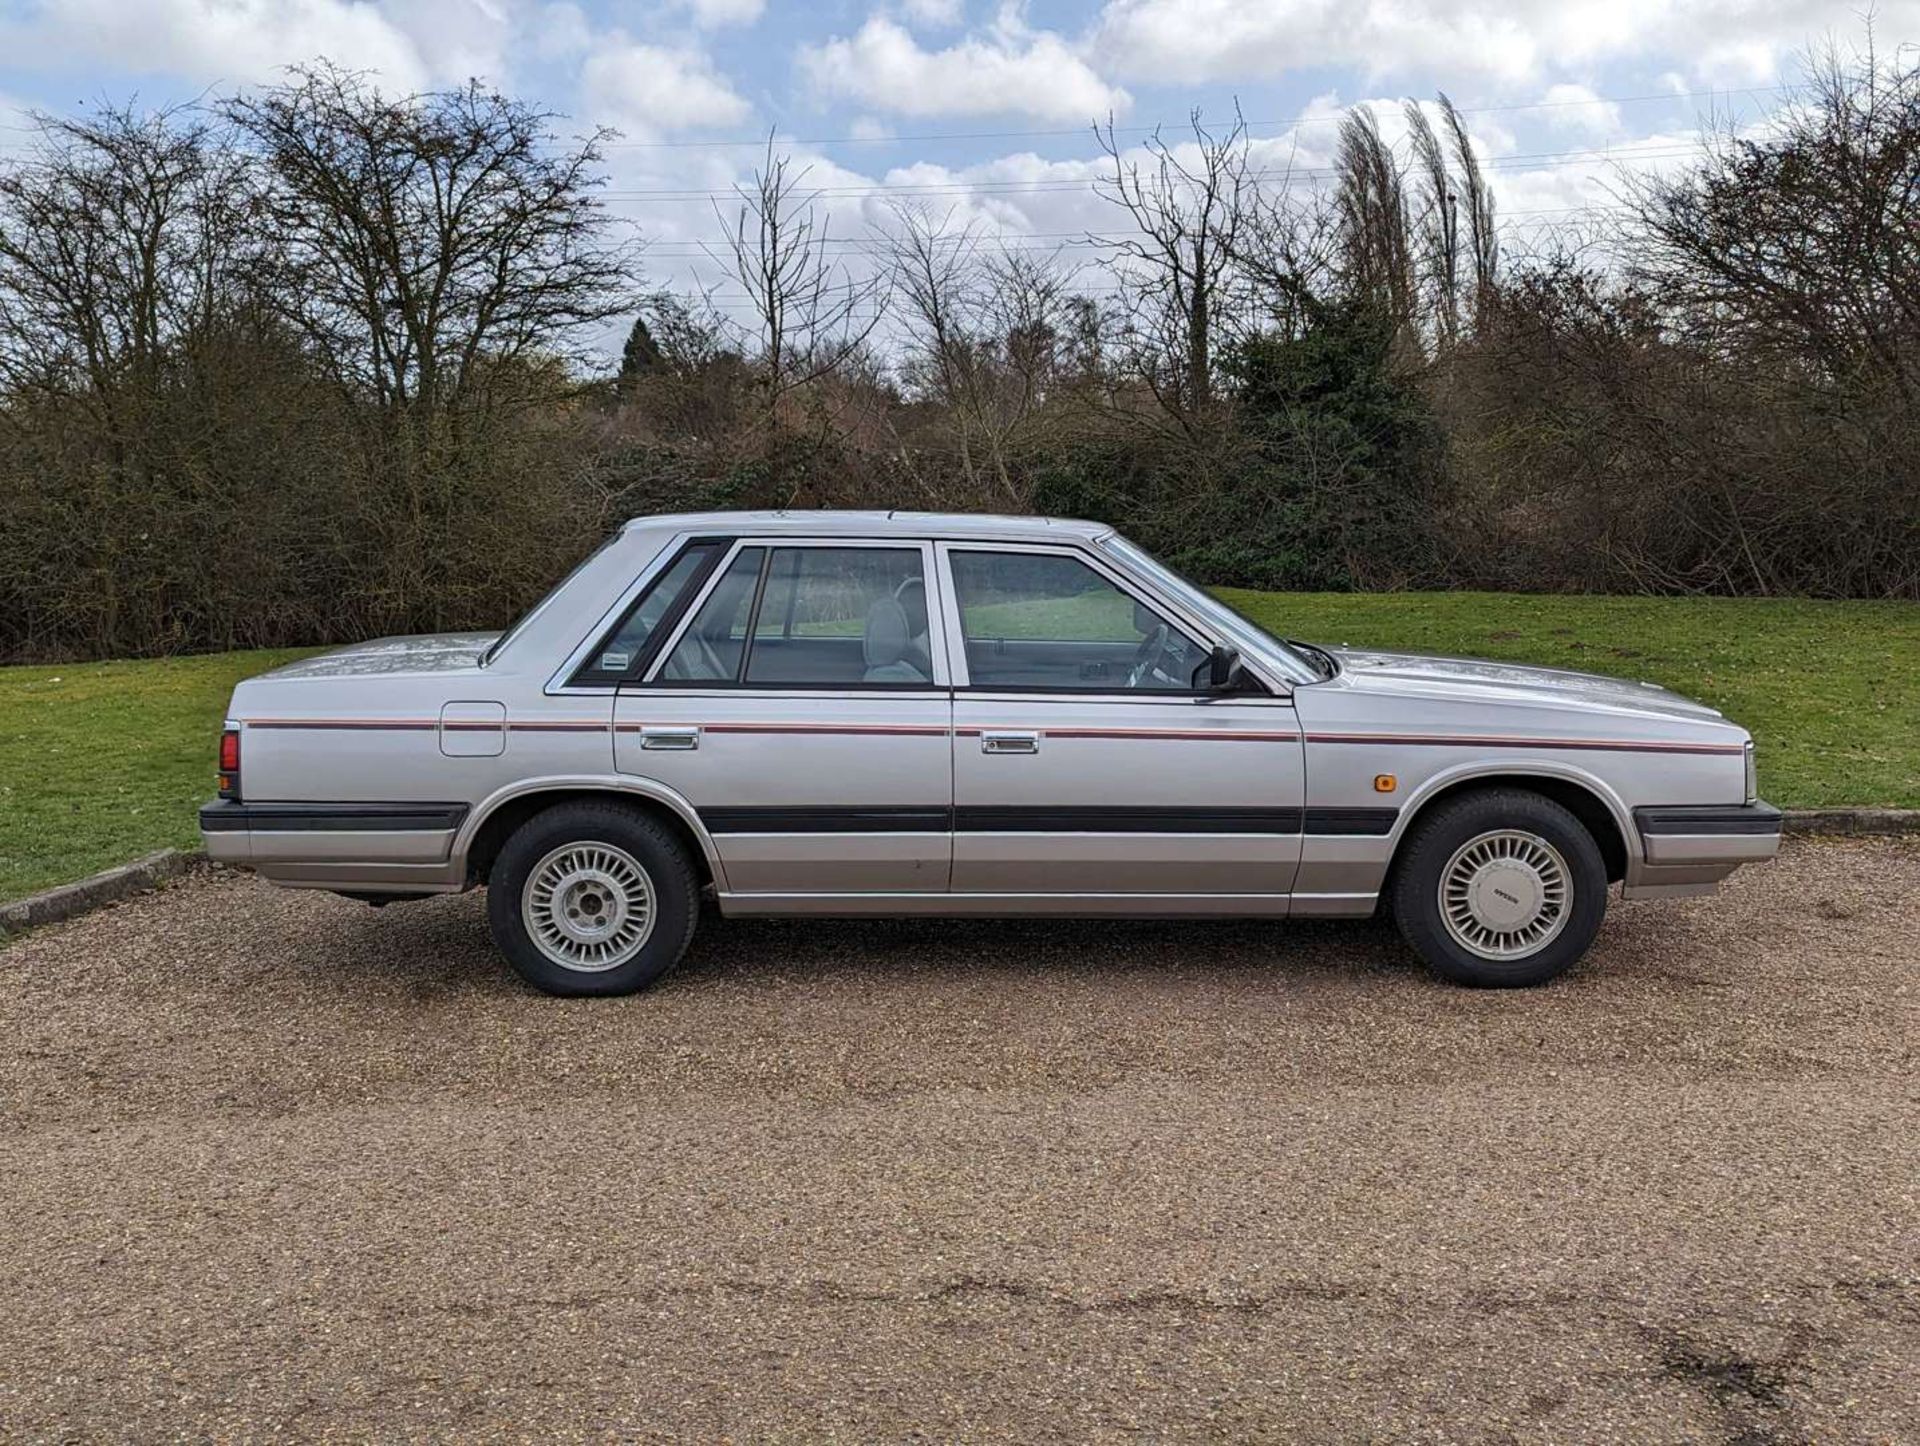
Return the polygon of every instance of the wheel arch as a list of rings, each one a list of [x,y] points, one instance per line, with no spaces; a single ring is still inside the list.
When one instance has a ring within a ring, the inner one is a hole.
[[[1637,837],[1628,808],[1604,782],[1579,768],[1545,762],[1530,762],[1522,764],[1483,763],[1449,771],[1427,780],[1402,809],[1392,834],[1388,876],[1389,880],[1402,855],[1402,847],[1414,824],[1436,807],[1467,793],[1512,787],[1537,793],[1563,806],[1578,819],[1594,839],[1605,861],[1609,883],[1624,879],[1635,860]]]
[[[626,776],[584,775],[527,780],[499,791],[474,808],[454,841],[453,855],[468,886],[483,882],[505,840],[524,822],[548,808],[565,802],[609,799],[638,806],[672,830],[686,848],[700,885],[726,886],[718,852],[691,803],[675,791],[647,779]]]

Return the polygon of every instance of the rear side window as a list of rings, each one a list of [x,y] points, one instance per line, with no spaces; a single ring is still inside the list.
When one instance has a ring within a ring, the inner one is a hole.
[[[686,547],[642,592],[622,619],[573,678],[576,684],[616,684],[639,675],[650,659],[656,639],[664,639],[663,622],[679,615],[718,557],[722,545],[717,542],[697,542]]]
[[[744,547],[717,581],[656,675],[656,682],[783,687],[925,687],[932,679],[923,555],[920,548],[785,546],[772,549]]]
[[[931,680],[922,555],[918,548],[779,548],[773,554],[744,673],[749,686],[926,686]]]

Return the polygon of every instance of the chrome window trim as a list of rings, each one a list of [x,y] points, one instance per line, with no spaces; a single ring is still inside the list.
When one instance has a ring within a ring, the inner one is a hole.
[[[952,689],[935,685],[859,685],[843,688],[797,686],[789,684],[744,686],[736,684],[721,686],[702,686],[696,683],[676,682],[657,686],[623,685],[627,696],[637,696],[642,692],[649,698],[713,698],[730,694],[750,692],[757,697],[827,700],[854,698],[893,698],[927,701],[947,701],[952,695]]]
[[[1177,624],[1195,641],[1210,649],[1222,643],[1217,630],[1177,600],[1169,600],[1146,580],[1112,564],[1104,555],[1072,542],[1036,543],[965,539],[936,542],[942,582],[942,621],[947,634],[951,685],[971,699],[1008,698],[1049,698],[1087,700],[1104,697],[1130,702],[1163,701],[1189,705],[1196,703],[1281,701],[1291,707],[1292,682],[1277,677],[1264,656],[1242,657],[1243,663],[1270,692],[1270,701],[1254,695],[1236,695],[1228,699],[1201,691],[1129,690],[1107,695],[1067,688],[1043,689],[973,688],[965,654],[963,625],[949,559],[953,551],[1028,553],[1065,556],[1081,562],[1135,601],[1145,600],[1152,609]]]
[[[1238,706],[1253,706],[1295,711],[1291,696],[1238,694],[1227,697],[1203,692],[1185,693],[1147,690],[1100,693],[1070,689],[1049,689],[1015,690],[964,685],[954,688],[954,695],[974,704],[1002,702],[1025,704],[1062,703],[1092,703],[1122,705],[1158,704],[1187,710],[1196,705],[1218,706],[1223,702]]]
[[[682,680],[660,683],[659,674],[741,551],[751,547],[766,547],[769,567],[774,549],[795,547],[856,548],[920,552],[924,585],[931,587],[936,569],[935,542],[929,538],[917,537],[740,535],[735,537],[732,546],[721,556],[702,588],[653,659],[645,676],[639,682],[620,685],[616,691],[628,695],[644,693],[650,696],[682,693],[707,697],[730,694],[772,695],[782,693],[836,697],[909,697],[931,693],[944,699],[951,685],[944,644],[934,648],[932,634],[939,625],[929,605],[929,652],[934,676],[929,684],[852,683],[832,688],[802,689],[790,683],[750,683],[743,678],[704,684]]]

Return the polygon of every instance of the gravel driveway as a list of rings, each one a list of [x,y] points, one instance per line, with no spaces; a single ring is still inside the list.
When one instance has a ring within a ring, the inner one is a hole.
[[[1920,844],[1800,844],[1708,901],[1616,907],[1586,965],[1544,992],[1484,995],[1432,984],[1379,926],[708,922],[687,963],[652,995],[611,1002],[546,1000],[517,985],[490,951],[478,895],[382,910],[212,874],[0,950],[0,1437],[882,1438],[1266,1437],[1777,1442],[1910,1439],[1920,1408]]]

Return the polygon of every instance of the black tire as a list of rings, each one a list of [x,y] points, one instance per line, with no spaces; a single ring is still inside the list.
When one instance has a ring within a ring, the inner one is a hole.
[[[1519,789],[1491,789],[1469,793],[1439,805],[1417,821],[1398,854],[1390,894],[1392,911],[1403,937],[1437,975],[1470,987],[1507,988],[1541,985],[1563,972],[1585,954],[1605,915],[1608,885],[1605,863],[1597,843],[1576,816],[1546,797]],[[1458,850],[1477,837],[1500,830],[1515,830],[1545,841],[1566,864],[1569,893],[1560,930],[1531,953],[1511,959],[1486,958],[1465,946],[1448,927],[1440,900],[1441,877]]]
[[[557,805],[530,818],[509,837],[496,858],[488,879],[488,918],[496,944],[520,978],[546,993],[564,996],[610,996],[634,993],[654,983],[678,962],[692,940],[698,916],[698,886],[691,861],[674,833],[641,810],[612,801],[582,801]],[[636,953],[613,965],[592,970],[567,966],[548,955],[534,937],[524,911],[524,896],[530,875],[551,854],[569,844],[601,844],[622,851],[643,871],[652,894],[652,923]]]

